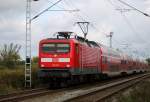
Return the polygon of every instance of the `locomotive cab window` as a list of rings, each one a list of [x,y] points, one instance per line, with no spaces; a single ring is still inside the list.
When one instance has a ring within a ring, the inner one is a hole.
[[[56,47],[56,52],[60,52],[64,53],[69,52],[70,48],[69,44],[57,44]]]
[[[43,44],[41,49],[42,49],[43,52],[48,53],[68,53],[70,50],[70,45],[69,44],[59,43],[49,43],[47,44]]]

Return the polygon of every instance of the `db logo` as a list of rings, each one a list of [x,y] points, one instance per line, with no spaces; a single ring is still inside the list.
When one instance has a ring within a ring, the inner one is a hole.
[[[59,64],[52,64],[52,67],[59,67]]]

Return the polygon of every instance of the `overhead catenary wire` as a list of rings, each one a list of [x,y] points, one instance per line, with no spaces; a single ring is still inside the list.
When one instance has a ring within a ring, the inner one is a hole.
[[[62,5],[54,5],[57,7],[61,9],[66,10],[63,6],[62,8]],[[44,0],[47,2],[51,4],[55,4],[53,2],[49,0]],[[63,3],[63,2],[62,1],[62,3]]]
[[[121,0],[118,0],[119,2],[135,10],[139,12],[140,13],[141,13],[146,16],[149,17],[150,17],[150,15],[140,10],[135,7],[134,7],[127,3]]]
[[[59,6],[61,5],[57,5],[55,6],[61,9],[57,9],[51,10],[50,9],[46,11],[63,11],[76,12],[81,11],[78,9],[67,9],[64,7],[60,7],[64,5]],[[52,4],[54,4],[54,3],[48,0],[45,0],[48,2]],[[62,3],[63,5],[63,2]]]
[[[31,17],[31,21],[37,18],[44,13],[57,4],[63,0],[58,0],[58,1],[54,3],[50,6],[42,11],[38,14],[32,18]]]
[[[68,10],[64,7],[61,7],[67,4],[68,5],[69,5],[66,0],[62,0],[64,1],[60,4],[65,4],[63,5],[56,5],[57,7],[61,9],[61,10],[49,10],[52,11],[64,11],[62,10],[66,11],[79,11],[79,9],[75,8],[73,8],[75,10],[69,10],[72,9],[72,7],[68,8],[70,9]],[[45,1],[52,3],[50,4],[52,4],[54,3],[48,0]],[[74,17],[74,14],[70,14],[73,15]],[[78,16],[79,16],[79,15],[78,14]],[[80,19],[81,19],[81,18],[80,17]]]

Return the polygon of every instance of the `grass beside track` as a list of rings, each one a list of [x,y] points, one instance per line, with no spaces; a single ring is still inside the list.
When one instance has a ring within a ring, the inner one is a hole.
[[[0,95],[6,94],[14,91],[19,91],[23,89],[24,87],[24,65],[19,65],[21,66],[17,66],[17,68],[5,68],[1,66],[0,69]],[[32,81],[33,87],[39,87],[37,86],[41,84],[38,83],[40,83],[37,77],[38,64],[37,66],[37,64],[33,64],[32,69],[32,77],[33,83]]]
[[[118,100],[118,102],[150,102],[150,81],[149,80],[145,80],[141,82],[137,85],[137,86],[132,88],[128,93],[129,94],[120,94]]]

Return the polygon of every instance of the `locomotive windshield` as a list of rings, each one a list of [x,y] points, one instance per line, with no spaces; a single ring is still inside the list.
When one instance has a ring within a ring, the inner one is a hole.
[[[42,47],[42,51],[46,53],[68,53],[70,50],[70,48],[69,44],[57,43],[46,43],[48,44],[43,44]]]

